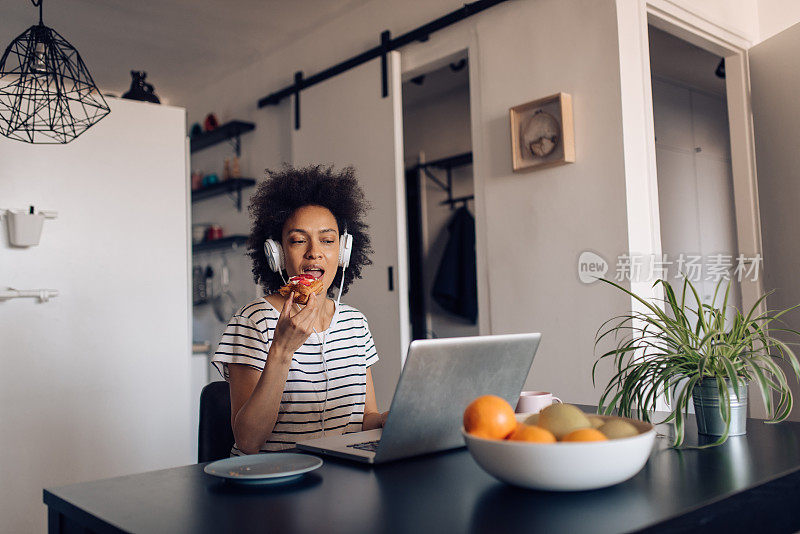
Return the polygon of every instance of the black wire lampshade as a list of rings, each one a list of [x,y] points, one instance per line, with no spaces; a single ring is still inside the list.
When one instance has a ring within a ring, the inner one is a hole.
[[[0,61],[0,133],[9,138],[31,143],[66,143],[70,142],[108,114],[110,109],[95,84],[85,64],[76,49],[54,30],[42,24],[40,10],[40,23],[31,27],[15,39],[6,49]]]

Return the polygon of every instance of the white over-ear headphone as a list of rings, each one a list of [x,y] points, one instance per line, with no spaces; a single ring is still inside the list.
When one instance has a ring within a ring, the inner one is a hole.
[[[285,256],[281,244],[275,240],[271,239],[267,239],[264,244],[264,253],[268,262],[270,269],[275,272],[282,272],[285,268]],[[348,268],[352,251],[353,239],[345,227],[344,233],[340,237],[340,243],[338,259],[338,265],[344,268]]]
[[[273,272],[279,272],[284,269],[285,261],[282,246],[277,241],[270,239],[266,239],[264,246],[264,252],[270,268]]]

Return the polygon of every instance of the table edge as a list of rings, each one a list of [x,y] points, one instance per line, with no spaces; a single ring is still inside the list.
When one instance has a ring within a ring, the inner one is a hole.
[[[672,515],[658,522],[633,531],[634,533],[685,531],[688,527],[695,528],[702,524],[704,529],[715,525],[714,521],[709,522],[710,514],[716,514],[719,509],[731,504],[735,501],[747,499],[753,492],[775,489],[790,481],[798,482],[796,487],[800,487],[800,466],[780,473],[754,486],[748,487],[716,498],[692,508],[687,509],[684,513]],[[791,497],[788,493],[784,493],[786,502],[790,501]],[[742,527],[742,523],[736,522],[737,527]],[[728,520],[727,513],[722,520]],[[784,506],[780,507],[785,510]],[[737,517],[741,517],[740,513]]]
[[[73,504],[52,492],[45,487],[43,490],[43,501],[48,509],[48,515],[52,511],[64,515],[77,522],[82,526],[100,534],[129,534],[129,532],[114,524],[103,520],[91,513]]]

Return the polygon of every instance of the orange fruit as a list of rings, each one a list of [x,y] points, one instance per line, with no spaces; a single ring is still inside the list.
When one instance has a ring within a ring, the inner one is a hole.
[[[473,400],[464,411],[463,422],[465,431],[477,437],[492,439],[504,439],[516,428],[517,424],[514,411],[508,402],[496,395],[484,395]]]
[[[603,433],[596,429],[592,428],[583,428],[581,429],[575,430],[565,435],[561,441],[581,442],[596,441],[606,441],[608,438]]]
[[[549,430],[536,426],[520,423],[512,433],[508,436],[507,440],[546,443],[552,443],[557,441],[554,435]]]

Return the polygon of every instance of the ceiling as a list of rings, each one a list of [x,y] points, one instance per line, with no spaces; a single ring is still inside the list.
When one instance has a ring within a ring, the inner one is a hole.
[[[451,62],[446,65],[426,73],[420,78],[416,78],[416,83],[410,79],[402,83],[402,99],[404,107],[412,107],[425,104],[445,94],[457,91],[469,91],[469,70],[466,51],[453,57]]]
[[[649,25],[649,40],[651,72],[655,76],[670,79],[698,89],[724,97],[726,89],[725,80],[716,76],[715,71],[722,57],[720,57]]]
[[[278,50],[332,19],[343,15],[372,0],[137,0],[75,0],[55,2],[44,0],[44,21],[77,48],[100,89],[107,94],[122,95],[130,86],[130,70],[144,70],[164,103],[181,104],[192,89],[236,71]],[[674,79],[710,92],[724,95],[724,80],[715,77],[713,73],[720,58],[652,27],[650,31],[651,66],[654,74]],[[29,0],[4,0],[3,16],[0,20],[0,49],[38,20],[38,11]],[[441,92],[466,83],[467,68],[455,76],[444,70],[430,74],[422,88],[407,87],[412,101],[418,93]]]
[[[182,97],[196,87],[229,74],[298,39],[315,28],[371,0],[170,0],[75,0],[54,2],[44,0],[44,23],[58,32],[78,50],[102,92],[120,95],[130,87],[130,70],[144,70],[164,103],[180,104]],[[4,49],[18,35],[38,21],[38,11],[29,0],[4,0],[0,22],[0,49]]]

